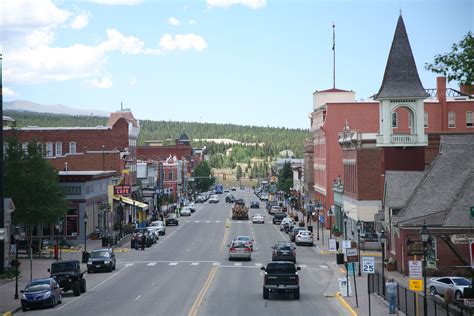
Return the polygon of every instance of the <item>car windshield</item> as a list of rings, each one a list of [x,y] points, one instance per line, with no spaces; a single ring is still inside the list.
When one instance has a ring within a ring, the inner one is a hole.
[[[110,255],[109,251],[92,251],[90,255],[91,258],[110,257]]]
[[[298,234],[300,235],[307,236],[311,233],[308,231],[299,231]]]
[[[453,282],[457,285],[467,286],[471,285],[471,281],[470,283],[469,280],[462,278],[453,278]]]
[[[51,267],[51,272],[53,273],[57,272],[61,272],[75,270],[75,262],[59,262],[57,263],[53,263]]]
[[[251,240],[250,237],[246,236],[241,236],[237,237],[237,240],[240,241],[249,241]]]
[[[295,273],[296,271],[295,265],[291,263],[269,263],[266,268],[266,272],[269,274],[282,274]]]
[[[168,214],[167,218],[170,218],[168,219],[172,218],[176,218],[176,215],[174,214]]]
[[[290,244],[277,244],[276,247],[277,250],[292,250],[292,245]]]
[[[32,282],[26,286],[25,291],[26,292],[34,292],[48,290],[50,289],[50,281],[48,280],[43,280],[45,281],[40,281]]]
[[[163,226],[163,222],[161,221],[155,221],[157,222],[152,222],[150,226],[155,227]]]
[[[246,243],[240,242],[235,242],[233,243],[231,248],[246,248],[248,247],[244,244]]]

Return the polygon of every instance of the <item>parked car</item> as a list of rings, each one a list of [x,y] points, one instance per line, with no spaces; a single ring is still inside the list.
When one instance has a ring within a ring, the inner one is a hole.
[[[259,209],[260,207],[260,203],[257,201],[252,201],[250,204],[250,208],[254,208]]]
[[[252,218],[252,223],[260,223],[264,224],[265,220],[263,215],[261,214],[255,214]]]
[[[246,245],[247,246],[251,248],[251,250],[252,252],[254,248],[253,246],[253,242],[254,240],[250,238],[252,237],[246,236],[239,236],[234,240],[239,241],[241,241],[245,243]]]
[[[237,190],[236,187],[231,187],[231,191],[236,191]]]
[[[432,296],[438,294],[444,296],[448,288],[452,288],[454,292],[456,301],[463,298],[464,289],[470,287],[471,287],[471,281],[463,277],[449,276],[451,277],[441,277],[431,278],[428,285],[429,291]]]
[[[272,248],[273,249],[272,254],[272,261],[291,261],[295,263],[296,261],[296,249],[290,242],[284,241],[280,241],[275,244]]]
[[[268,199],[268,193],[264,192],[265,193],[261,193],[259,196],[259,198],[263,201],[267,201]]]
[[[243,241],[234,240],[228,245],[229,249],[229,261],[233,260],[234,259],[245,259],[249,261],[251,260],[251,253],[252,251],[250,247]]]
[[[275,213],[273,216],[273,221],[272,219],[273,224],[280,224],[285,217],[286,219],[286,214],[282,212],[278,212],[280,213]]]
[[[176,215],[172,213],[171,213],[167,215],[166,222],[166,226],[173,225],[179,226],[179,221]]]
[[[86,281],[83,277],[85,271],[81,271],[81,268],[79,260],[68,259],[70,260],[63,260],[55,261],[51,263],[51,267],[48,271],[51,277],[56,279],[59,284],[60,288],[65,292],[73,289],[74,296],[78,296],[82,293],[86,293]]]
[[[191,216],[191,209],[188,207],[183,207],[180,211],[180,215],[183,216]]]
[[[33,280],[26,285],[25,289],[20,291],[21,295],[21,305],[22,311],[27,311],[28,308],[41,307],[46,306],[54,308],[57,303],[61,303],[62,299],[61,290],[59,284],[53,276],[48,278],[37,279]]]
[[[87,272],[90,273],[99,270],[106,270],[109,272],[115,271],[116,264],[116,260],[113,248],[103,248],[99,249],[96,249],[90,252],[89,259],[87,263]]]
[[[289,217],[285,217],[285,219],[284,217],[280,224],[280,231],[284,231],[285,230],[285,226],[288,225],[291,227],[293,227],[295,223],[294,223],[293,219]]]
[[[282,212],[282,210],[280,206],[276,205],[272,205],[269,210],[269,214],[274,214]]]
[[[204,203],[206,200],[205,195],[201,194],[200,194],[196,196],[195,202],[198,203]]]
[[[189,202],[191,203],[187,202],[189,203],[185,203],[184,207],[186,207],[190,209],[191,213],[194,213],[196,211],[195,207],[194,202]]]
[[[289,235],[290,241],[295,242],[296,235],[297,235],[299,231],[302,231],[307,229],[303,227],[294,226],[292,230],[290,230]]]
[[[314,246],[314,242],[313,233],[309,231],[305,230],[300,230],[302,231],[299,231],[295,238],[295,243],[297,246],[303,244],[310,244],[308,245]]]
[[[163,222],[164,221],[154,221],[150,224],[149,228],[152,227],[152,228],[157,230],[160,236],[161,235],[165,235],[166,233],[166,228]]]
[[[212,195],[209,199],[209,203],[219,203],[219,196],[214,194],[215,195]]]
[[[235,198],[232,194],[230,194],[226,196],[225,201],[227,203],[234,203],[236,199]]]
[[[148,225],[147,229],[148,233],[148,237],[152,240],[153,243],[156,243],[159,239],[159,233],[157,229],[156,228],[150,227]]]
[[[269,293],[272,292],[279,294],[292,293],[297,301],[300,297],[300,291],[298,271],[300,270],[300,267],[296,267],[293,262],[283,261],[274,262],[268,263],[266,267],[260,267],[265,272],[264,276],[263,289],[263,299],[269,299]]]

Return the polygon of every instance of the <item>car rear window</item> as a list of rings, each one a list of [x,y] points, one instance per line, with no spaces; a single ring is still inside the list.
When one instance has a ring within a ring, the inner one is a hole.
[[[295,273],[296,271],[295,265],[291,263],[269,263],[266,268],[266,272],[269,274],[284,274]]]
[[[244,244],[246,243],[240,242],[236,242],[232,244],[232,248],[246,248],[248,247]]]
[[[291,244],[277,244],[276,247],[279,250],[292,250],[292,248]]]
[[[274,215],[274,218],[281,219],[286,217],[286,214],[282,213],[278,213]]]

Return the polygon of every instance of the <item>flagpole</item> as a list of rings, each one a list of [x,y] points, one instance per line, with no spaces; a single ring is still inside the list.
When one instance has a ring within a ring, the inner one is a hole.
[[[333,48],[332,46],[333,54],[333,89],[335,89],[335,84],[336,72],[335,68],[336,66],[336,62],[335,57],[336,59],[335,52],[335,24],[333,21]]]

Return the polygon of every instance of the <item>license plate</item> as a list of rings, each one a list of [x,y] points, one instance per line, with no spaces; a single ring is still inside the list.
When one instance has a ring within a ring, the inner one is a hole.
[[[283,255],[287,255],[290,253],[287,251],[283,251],[282,253]]]
[[[100,265],[96,265],[96,268],[100,268]]]

